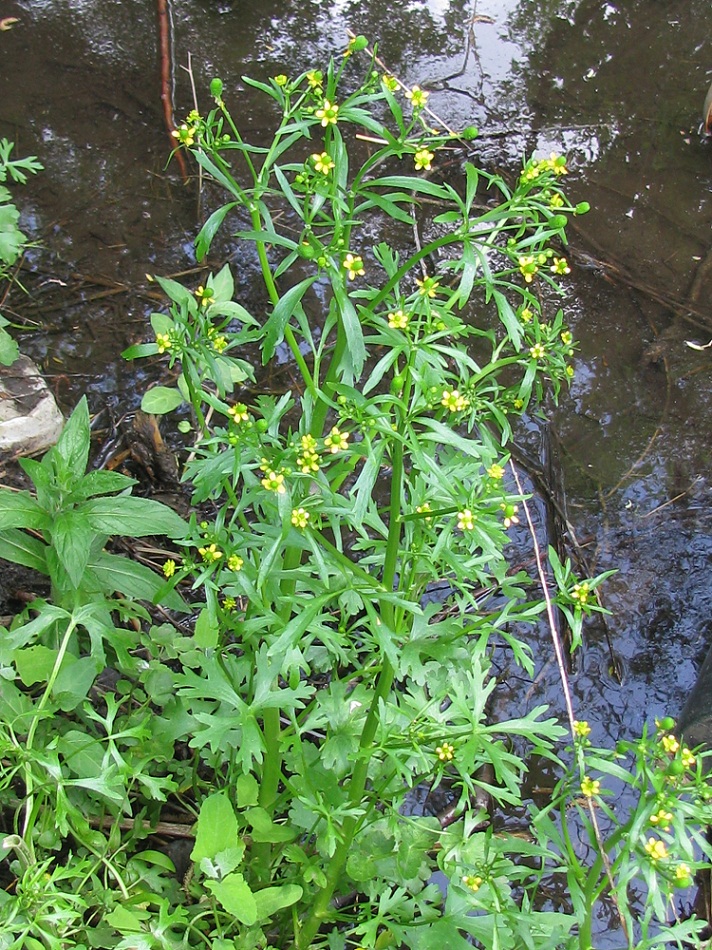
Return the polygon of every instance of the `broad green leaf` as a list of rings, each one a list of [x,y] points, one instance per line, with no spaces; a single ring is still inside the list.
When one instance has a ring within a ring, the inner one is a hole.
[[[258,919],[257,906],[253,895],[242,874],[235,872],[220,881],[212,880],[205,881],[205,885],[212,893],[225,910],[243,924],[250,926],[256,923]]]
[[[86,474],[74,492],[74,497],[89,498],[95,495],[107,494],[126,490],[136,484],[137,480],[124,475],[118,472],[101,470],[95,470]]]
[[[141,408],[144,412],[156,415],[160,415],[168,413],[174,410],[183,404],[184,400],[182,395],[177,388],[161,386],[159,385],[151,388],[143,395],[141,403]]]
[[[520,351],[522,344],[522,329],[515,313],[511,305],[503,293],[493,289],[492,295],[496,303],[499,316],[507,331],[515,350]]]
[[[0,329],[0,364],[6,366],[10,366],[15,362],[19,355],[19,347],[17,343],[9,333],[3,329]]]
[[[267,887],[255,892],[253,896],[255,901],[258,921],[265,921],[279,910],[292,905],[302,898],[303,888],[295,884],[286,884],[278,887]]]
[[[274,823],[266,809],[259,807],[252,807],[245,812],[245,817],[252,829],[252,837],[255,842],[268,842],[273,843],[291,841],[297,836],[297,831],[287,826]]]
[[[61,512],[55,517],[52,532],[52,547],[55,552],[71,583],[75,587],[79,587],[90,556],[91,546],[96,532],[83,510],[77,508]]]
[[[87,656],[77,659],[67,654],[52,689],[52,695],[62,711],[69,712],[75,709],[87,696],[94,682],[104,665],[97,656]]]
[[[157,343],[148,343],[144,344],[135,344],[125,349],[121,354],[122,358],[129,360],[145,357],[157,354],[159,352]]]
[[[259,786],[254,776],[249,773],[242,773],[237,777],[236,788],[237,800],[239,808],[243,809],[252,806],[257,805],[259,796]]]
[[[90,444],[90,421],[87,401],[84,395],[67,422],[55,446],[48,454],[52,456],[58,456],[77,479],[83,475],[86,469]]]
[[[26,235],[18,229],[19,213],[18,209],[12,203],[0,204],[0,261],[9,266],[13,265],[17,260],[27,240]]]
[[[19,676],[23,684],[28,687],[40,682],[46,682],[49,678],[54,667],[58,654],[57,649],[51,649],[40,644],[17,649],[13,653],[13,660]]]
[[[232,300],[234,292],[234,281],[228,264],[225,264],[217,274],[213,275],[210,282],[213,289],[214,295],[217,303],[224,303]]]
[[[277,345],[283,341],[285,328],[307,291],[317,279],[317,275],[311,275],[289,289],[280,299],[275,306],[272,313],[264,325],[263,366],[274,356]]]
[[[198,818],[195,844],[191,853],[191,859],[198,864],[203,858],[214,859],[216,855],[227,848],[238,846],[238,822],[232,805],[226,794],[222,792],[218,792],[211,795],[202,802]]]
[[[0,531],[10,528],[22,528],[39,531],[45,530],[50,526],[51,522],[47,513],[31,495],[26,490],[15,492],[5,489],[0,489]]]
[[[187,305],[190,310],[197,310],[197,302],[193,293],[181,284],[172,279],[155,276],[154,279],[159,285],[166,295],[174,302],[180,305]],[[153,313],[151,319],[153,325]]]
[[[181,538],[186,535],[188,527],[181,517],[170,508],[155,500],[124,495],[114,497],[93,499],[83,503],[78,510],[93,530],[104,535],[118,535],[132,537],[141,537],[149,535],[165,535],[172,538]]]
[[[122,556],[103,552],[90,558],[88,566],[94,572],[101,582],[103,589],[108,592],[118,592],[131,599],[155,602],[160,591],[162,605],[171,610],[186,612],[189,608],[176,590],[165,590],[166,584],[165,579],[143,564]]]

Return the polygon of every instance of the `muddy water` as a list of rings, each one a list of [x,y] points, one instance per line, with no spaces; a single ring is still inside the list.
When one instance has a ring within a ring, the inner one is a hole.
[[[380,41],[380,55],[403,80],[432,90],[431,106],[454,127],[475,123],[483,130],[473,156],[487,166],[514,171],[523,153],[566,151],[570,162],[569,192],[595,209],[571,233],[572,268],[566,305],[581,346],[577,377],[547,427],[531,424],[521,442],[534,455],[552,454],[561,470],[569,517],[593,572],[618,567],[603,596],[612,613],[606,625],[593,624],[571,682],[580,716],[593,722],[598,740],[631,734],[644,720],[681,707],[712,636],[712,517],[709,510],[712,439],[712,351],[693,351],[684,342],[712,340],[712,146],[698,135],[701,105],[712,74],[708,0],[597,2],[590,0],[387,0],[289,2],[233,0],[174,0],[175,103],[179,116],[194,104],[185,65],[191,54],[199,103],[206,107],[208,79],[219,74],[238,101],[241,125],[258,135],[268,122],[238,77],[296,73],[344,45],[346,26]],[[195,267],[191,242],[201,218],[194,181],[185,186],[166,162],[168,147],[159,94],[154,4],[105,0],[7,0],[2,12],[21,21],[0,37],[0,133],[17,141],[19,152],[38,154],[47,170],[23,191],[26,227],[41,239],[27,270],[28,300],[15,291],[9,301],[22,325],[23,348],[43,365],[67,408],[86,390],[95,410],[108,403],[118,412],[135,407],[151,371],[122,363],[119,352],[144,334],[152,302],[145,272],[176,273]],[[549,701],[560,711],[561,693],[545,633],[540,634],[538,679],[527,695],[531,702]],[[232,252],[242,296],[250,297],[251,265]]]

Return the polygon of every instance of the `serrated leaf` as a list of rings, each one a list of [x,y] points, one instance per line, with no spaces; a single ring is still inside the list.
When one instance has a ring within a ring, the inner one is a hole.
[[[165,579],[146,566],[128,558],[106,552],[102,552],[89,559],[88,568],[93,571],[101,583],[103,590],[120,593],[127,598],[155,602],[160,592],[160,603],[168,609],[183,612],[189,610],[186,604],[176,590],[165,590],[166,584]]]
[[[182,538],[187,534],[188,526],[178,514],[166,505],[151,499],[122,495],[109,498],[96,498],[85,502],[77,509],[95,532],[107,535],[120,535],[132,537],[143,537],[149,535],[165,535],[172,538]]]
[[[69,471],[73,473],[78,478],[82,476],[86,469],[90,444],[90,421],[87,401],[84,395],[75,408],[67,422],[55,446],[47,454],[52,457],[58,456],[64,463]]]
[[[47,514],[37,501],[26,491],[13,492],[7,489],[0,489],[0,531],[10,528],[22,528],[41,531],[47,528],[50,524],[50,520]]]

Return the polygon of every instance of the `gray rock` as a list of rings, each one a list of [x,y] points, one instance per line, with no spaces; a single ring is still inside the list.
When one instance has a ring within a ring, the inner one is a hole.
[[[56,442],[62,430],[64,419],[38,368],[28,357],[22,355],[10,366],[0,366],[0,451],[3,455],[22,456],[41,452]]]

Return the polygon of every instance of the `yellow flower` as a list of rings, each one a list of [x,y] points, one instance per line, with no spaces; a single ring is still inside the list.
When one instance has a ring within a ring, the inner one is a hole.
[[[517,513],[519,509],[517,505],[502,503],[499,508],[504,512],[505,516],[503,520],[503,524],[506,529],[513,525],[519,524],[519,519]]]
[[[409,314],[404,312],[401,308],[397,311],[388,313],[388,324],[391,329],[397,329],[404,330],[406,329],[410,318]]]
[[[561,208],[564,204],[564,200],[560,193],[556,192],[552,194],[549,200],[549,204],[550,208],[555,209]]]
[[[201,286],[196,289],[195,294],[202,307],[207,307],[215,302],[214,294],[212,288]]]
[[[381,80],[386,89],[392,93],[394,93],[398,90],[399,86],[398,80],[393,76],[388,74],[384,74],[381,78]]]
[[[346,450],[348,446],[349,433],[341,432],[337,426],[333,427],[329,436],[327,436],[324,442],[325,447],[333,454]]]
[[[421,296],[426,296],[430,298],[435,298],[437,290],[440,282],[431,277],[427,277],[421,280],[417,278],[415,282],[419,289],[418,291]]]
[[[227,338],[223,335],[219,334],[211,337],[211,342],[214,350],[219,354],[223,352],[227,348],[228,344]]]
[[[343,268],[347,270],[349,279],[353,280],[356,276],[360,276],[364,275],[365,271],[362,258],[360,256],[347,253],[342,264]]]
[[[277,86],[283,87],[287,85],[288,81],[288,76],[281,74],[274,77],[274,81]]]
[[[312,89],[321,88],[323,81],[323,73],[319,70],[314,70],[306,72],[306,77],[308,85]]]
[[[582,779],[581,786],[581,792],[585,797],[590,798],[599,794],[600,790],[600,781],[591,779],[587,775]]]
[[[187,147],[193,146],[194,141],[195,129],[188,126],[187,124],[183,123],[178,128],[173,130],[170,134],[177,140],[178,144]]]
[[[450,761],[454,758],[454,746],[447,742],[443,742],[440,746],[436,747],[435,751],[439,760],[443,762]]]
[[[526,283],[531,283],[539,268],[533,256],[520,256],[518,260],[518,267]]]
[[[417,85],[416,85],[405,93],[407,99],[411,101],[413,108],[418,109],[422,109],[426,104],[429,97],[429,93],[423,90]]]
[[[198,549],[200,555],[205,564],[210,564],[220,560],[223,556],[223,552],[218,549],[216,543],[212,543],[209,545]]]
[[[336,165],[327,152],[323,152],[321,153],[315,153],[311,155],[311,159],[317,172],[326,176]]]
[[[444,391],[441,400],[441,404],[451,412],[457,412],[464,411],[469,405],[469,399],[460,393],[458,389]]]
[[[162,570],[165,577],[170,578],[175,574],[176,568],[176,563],[173,559],[169,559],[164,562]]]
[[[232,596],[228,596],[223,599],[222,603],[223,609],[229,612],[233,610],[236,606],[236,601]]]
[[[293,526],[302,529],[306,528],[311,514],[302,507],[292,509],[291,518],[291,522]]]
[[[557,258],[555,257],[551,266],[550,267],[551,272],[558,275],[564,275],[569,274],[571,270],[565,258]]]
[[[651,815],[649,819],[650,823],[661,828],[666,829],[668,828],[673,817],[671,813],[662,808],[660,808],[656,813]]]
[[[159,354],[163,353],[171,349],[173,344],[169,334],[157,333],[156,336],[156,342]]]
[[[430,170],[432,167],[432,161],[434,157],[434,153],[425,148],[415,151],[414,160],[416,170]]]
[[[471,509],[464,509],[458,513],[458,521],[457,525],[458,529],[465,531],[472,531],[475,527],[475,519]]]
[[[668,856],[667,848],[664,842],[651,836],[645,844],[645,850],[652,860],[654,862],[666,859]]]
[[[696,761],[694,756],[688,747],[684,747],[681,754],[681,759],[682,763],[685,768],[690,769],[694,766]]]
[[[487,469],[487,473],[489,477],[495,480],[501,480],[504,475],[504,468],[498,464],[494,464]]]
[[[542,359],[545,355],[546,351],[544,345],[541,343],[537,343],[531,347],[529,351],[532,358],[537,360]]]
[[[238,572],[243,568],[244,562],[243,558],[235,554],[233,554],[228,557],[227,565],[229,570],[234,572]]]
[[[587,582],[575,583],[570,593],[571,599],[578,603],[579,606],[584,606],[588,601],[590,593],[590,587]]]
[[[588,736],[591,732],[591,727],[587,721],[581,721],[575,720],[573,724],[573,729],[575,736],[580,738],[584,738]]]
[[[666,753],[675,754],[680,748],[677,738],[673,734],[669,734],[662,736],[661,743]]]
[[[482,877],[474,875],[465,875],[462,877],[462,881],[465,886],[473,892],[476,892],[480,887],[483,881]]]
[[[228,408],[228,414],[236,424],[243,422],[248,421],[249,417],[247,407],[244,403],[238,403]]]
[[[565,346],[569,346],[572,342],[573,338],[570,331],[563,331],[561,334],[561,338],[562,342]]]
[[[692,872],[689,866],[685,863],[681,863],[676,866],[674,874],[674,881],[677,887],[689,887],[692,883]]]
[[[334,125],[337,123],[339,107],[328,100],[324,99],[321,107],[316,110],[315,115],[320,121],[322,126],[326,127],[331,124]]]
[[[284,475],[281,473],[277,473],[272,470],[268,470],[266,473],[266,477],[261,480],[261,484],[269,491],[274,491],[279,494],[283,494],[287,491],[284,485]]]
[[[520,313],[520,319],[525,323],[529,323],[533,318],[533,313],[531,309],[525,306]]]

